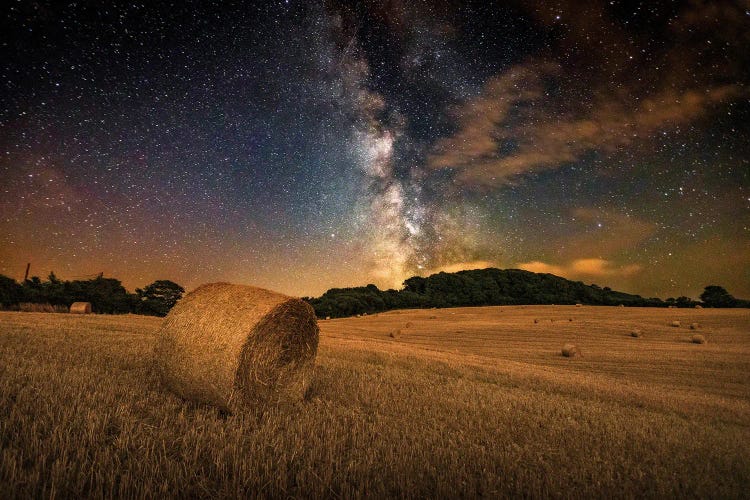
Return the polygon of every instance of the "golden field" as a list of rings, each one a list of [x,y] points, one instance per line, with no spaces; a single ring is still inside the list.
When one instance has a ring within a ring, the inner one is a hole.
[[[36,313],[0,313],[0,495],[4,497],[185,497],[287,496],[322,497],[476,497],[480,496],[625,497],[747,497],[750,490],[750,310],[670,309],[552,306],[522,306],[396,311],[358,318],[321,321],[321,340],[315,375],[306,401],[294,407],[244,415],[223,415],[215,409],[182,401],[161,387],[151,355],[160,319],[136,316],[82,316]],[[576,343],[583,356],[566,359],[559,354],[563,343]],[[696,332],[707,337],[704,345],[689,342]],[[644,332],[640,339],[629,336],[634,327]]]

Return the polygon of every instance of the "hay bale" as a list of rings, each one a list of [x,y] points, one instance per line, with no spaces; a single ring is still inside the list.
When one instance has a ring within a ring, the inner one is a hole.
[[[413,323],[412,325],[412,322],[408,322],[405,324],[405,328],[409,328],[412,327]]]
[[[670,324],[671,327],[674,327],[679,328],[681,326],[681,322],[679,321],[672,321]]]
[[[691,340],[692,343],[699,344],[704,344],[707,342],[705,337],[703,335],[699,334],[694,334],[696,335],[692,335]]]
[[[575,307],[581,307],[584,306],[580,303],[577,303],[576,302]]]
[[[90,314],[92,311],[91,302],[73,302],[70,307],[70,314]]]
[[[700,327],[699,323],[694,323],[696,322],[689,324],[689,328],[692,330],[695,330],[699,328],[701,328]]]
[[[395,339],[396,338],[401,335],[401,331],[402,330],[398,329],[394,331],[391,331],[389,334],[390,337]]]
[[[641,330],[637,329],[633,329],[630,333],[631,337],[638,338],[639,338],[643,335],[642,334]]]
[[[565,344],[562,348],[562,355],[565,357],[576,357],[580,355],[580,353],[577,347],[573,344],[567,343],[569,344]]]
[[[325,320],[330,320],[331,318],[331,316],[326,316]]]
[[[171,390],[183,398],[216,406],[227,411],[236,411],[245,408],[261,408],[267,404],[286,403],[302,400],[312,374],[319,338],[319,330],[313,308],[304,301],[260,288],[222,283],[213,283],[201,286],[181,299],[168,314],[159,330],[155,352],[155,359],[165,385]]]
[[[619,304],[619,307],[623,308],[626,306],[623,304]]]
[[[695,307],[695,309],[702,309],[703,307],[702,305],[698,304],[696,304]]]

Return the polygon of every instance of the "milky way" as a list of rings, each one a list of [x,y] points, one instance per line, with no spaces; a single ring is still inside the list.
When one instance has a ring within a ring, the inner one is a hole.
[[[20,279],[29,261],[34,274],[76,278],[102,273],[122,279],[129,289],[163,278],[191,287],[210,280],[251,283],[298,295],[316,295],[330,287],[368,284],[397,288],[410,275],[492,266],[547,272],[651,296],[697,295],[708,284],[721,284],[737,296],[750,296],[750,108],[748,87],[750,12],[741,1],[693,2],[305,2],[292,0],[250,4],[109,2],[105,5],[15,2],[4,14],[0,143],[0,273]]]

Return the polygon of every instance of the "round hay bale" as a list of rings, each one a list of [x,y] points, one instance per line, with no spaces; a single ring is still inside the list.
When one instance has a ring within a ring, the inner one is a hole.
[[[389,334],[390,337],[395,339],[396,338],[401,335],[401,331],[402,330],[398,329],[394,331],[391,331]]]
[[[638,338],[642,337],[642,333],[641,330],[637,329],[633,329],[630,333],[631,337]]]
[[[331,318],[331,316],[326,316],[325,320],[330,320]]]
[[[437,319],[437,316],[433,315],[429,316],[429,319]]]
[[[679,321],[672,321],[670,324],[671,327],[674,327],[679,328],[681,326],[681,322]]]
[[[319,332],[314,311],[309,304],[301,300],[256,287],[219,283],[213,283],[201,286],[183,297],[168,314],[159,330],[155,352],[155,359],[165,385],[176,394],[186,399],[209,404],[230,411],[301,400],[306,392],[312,373],[318,346]]]
[[[92,311],[91,302],[75,302],[71,304],[69,313],[74,314],[90,314]]]
[[[692,323],[691,322],[690,326],[689,326],[691,330],[695,330],[699,328],[700,327],[699,323],[694,323],[696,322]]]
[[[695,307],[695,309],[702,309],[703,307],[702,305],[698,304],[696,304]]]
[[[580,303],[577,303],[576,302],[575,307],[581,307],[584,306]]]
[[[534,322],[536,324],[540,323],[539,322],[539,321],[538,319],[534,319],[533,323]]]
[[[699,344],[704,344],[707,342],[705,337],[703,335],[699,334],[694,334],[696,335],[692,335],[691,340],[692,343]]]
[[[577,347],[573,344],[567,343],[569,344],[565,344],[562,348],[562,355],[565,357],[576,357],[580,355],[580,353]]]
[[[408,322],[405,324],[405,328],[409,328],[412,327],[413,323],[412,325],[412,322]]]

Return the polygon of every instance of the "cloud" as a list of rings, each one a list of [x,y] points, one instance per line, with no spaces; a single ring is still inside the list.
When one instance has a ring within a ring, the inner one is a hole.
[[[540,261],[523,262],[515,265],[520,269],[538,273],[548,273],[572,279],[612,277],[629,277],[638,274],[643,268],[637,264],[630,264],[618,266],[611,261],[599,258],[579,258],[564,264],[559,265],[547,263]]]
[[[570,211],[571,223],[568,232],[556,240],[550,242],[554,248],[558,248],[558,257],[572,259],[582,254],[591,255],[606,258],[611,258],[625,252],[631,252],[648,240],[657,232],[658,226],[651,221],[612,209],[606,209],[590,207],[578,207]]]
[[[496,158],[500,140],[505,138],[501,126],[516,107],[540,98],[543,92],[542,77],[545,73],[557,72],[557,66],[553,64],[542,64],[531,63],[515,67],[509,71],[490,79],[485,85],[482,94],[453,111],[459,127],[458,132],[450,137],[439,140],[434,146],[433,153],[429,158],[428,166],[433,169],[448,168],[465,168],[476,162],[488,162]]]
[[[729,33],[736,33],[744,15],[732,2],[719,2],[719,6],[695,2],[666,27],[677,42],[660,53],[654,53],[639,45],[637,36],[607,18],[607,10],[600,5],[592,8],[592,16],[568,16],[562,25],[557,18],[558,11],[573,12],[573,3],[563,1],[560,9],[545,8],[540,4],[531,11],[542,24],[560,30],[561,60],[534,60],[516,65],[489,79],[479,95],[466,101],[452,112],[457,129],[452,135],[436,141],[427,159],[428,169],[452,171],[456,183],[477,187],[492,187],[518,182],[525,174],[560,168],[594,152],[605,157],[619,152],[637,142],[656,137],[663,130],[680,127],[705,117],[720,105],[747,95],[741,82],[744,77],[732,63],[722,66],[723,73],[710,81],[704,81],[708,76],[696,74],[695,68],[708,63],[705,59],[711,45],[709,35],[722,39],[720,22],[726,24]],[[712,31],[700,37],[696,25],[712,27]],[[738,39],[748,38],[743,26]],[[744,48],[738,58],[746,57]],[[737,42],[728,41],[721,46]]]
[[[489,186],[507,184],[520,174],[558,168],[581,158],[584,154],[594,151],[609,155],[636,141],[650,137],[662,128],[673,127],[688,123],[708,113],[713,106],[742,95],[738,85],[724,85],[700,91],[694,89],[679,91],[667,89],[635,102],[618,94],[599,100],[591,111],[579,116],[560,114],[561,105],[549,100],[540,86],[546,77],[550,77],[553,65],[520,66],[488,82],[482,95],[467,102],[459,113],[459,129],[453,136],[437,141],[427,165],[433,169],[452,168],[458,181],[464,184]],[[521,112],[521,123],[510,111]]]

